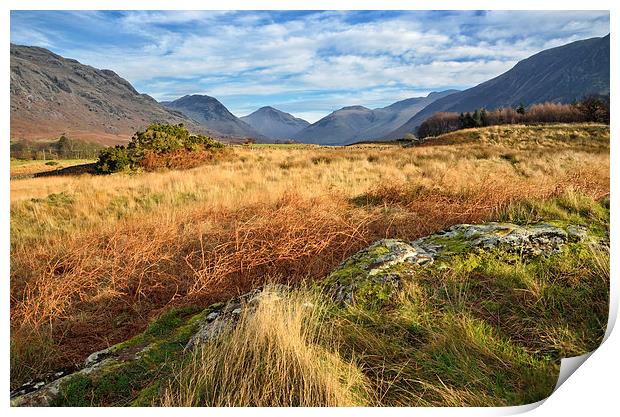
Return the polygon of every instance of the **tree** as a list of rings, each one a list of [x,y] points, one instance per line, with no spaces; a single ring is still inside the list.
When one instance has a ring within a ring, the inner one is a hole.
[[[482,125],[481,121],[481,117],[480,112],[476,109],[472,115],[473,127],[479,127]]]
[[[516,110],[518,114],[524,115],[525,113],[525,108],[523,104],[524,103],[520,103]]]
[[[200,134],[193,135],[181,124],[176,125],[164,124],[152,124],[144,131],[139,131],[135,133],[127,147],[119,146],[104,149],[100,154],[96,165],[99,172],[104,173],[116,172],[139,167],[147,155],[156,156],[177,151],[193,152],[203,150],[221,148],[225,145],[213,139]]]
[[[587,121],[605,123],[609,123],[610,119],[609,112],[609,105],[600,96],[594,95],[589,95],[584,97],[577,103],[576,107],[583,115]]]
[[[480,112],[480,125],[483,126],[488,126],[488,118],[486,110],[483,107]]]
[[[96,169],[102,173],[110,173],[123,171],[130,168],[130,158],[127,149],[121,145],[117,145],[114,147],[108,147],[101,151],[99,158],[96,164]]]

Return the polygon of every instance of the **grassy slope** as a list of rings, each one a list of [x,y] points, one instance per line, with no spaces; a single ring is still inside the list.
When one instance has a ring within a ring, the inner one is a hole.
[[[511,131],[478,130],[478,140],[458,140],[445,147],[441,142],[405,149],[390,145],[341,148],[289,147],[240,147],[234,150],[237,158],[183,172],[162,172],[131,176],[124,175],[39,178],[11,181],[11,227],[12,385],[68,363],[80,363],[87,354],[142,332],[150,320],[172,305],[204,305],[233,296],[268,280],[280,281],[322,278],[347,256],[381,237],[415,238],[459,222],[475,222],[500,216],[509,205],[528,200],[544,201],[575,191],[597,199],[609,194],[609,128],[602,125],[581,126],[511,127]],[[533,208],[522,209],[521,218],[532,216]]]

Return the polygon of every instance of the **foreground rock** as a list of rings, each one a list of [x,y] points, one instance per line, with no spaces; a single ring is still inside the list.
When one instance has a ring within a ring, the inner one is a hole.
[[[563,245],[569,241],[580,241],[588,238],[587,230],[583,226],[570,225],[565,228],[544,223],[527,226],[493,222],[479,225],[464,224],[456,225],[442,232],[418,239],[412,242],[392,239],[386,239],[376,242],[368,248],[357,253],[345,261],[327,278],[325,283],[334,300],[338,302],[353,303],[366,308],[380,308],[401,286],[402,274],[412,268],[430,265],[441,256],[451,256],[470,251],[498,249],[528,257],[533,256],[548,256],[561,251]]]
[[[159,395],[162,377],[170,376],[188,351],[217,337],[226,330],[234,327],[242,314],[250,313],[265,294],[259,288],[224,304],[215,304],[205,309],[191,308],[174,310],[163,315],[143,333],[127,341],[90,355],[81,369],[67,375],[59,372],[53,381],[32,382],[13,393],[12,406],[85,405],[150,405]],[[383,239],[347,259],[318,286],[325,291],[339,304],[353,304],[362,308],[379,309],[402,287],[402,280],[412,269],[432,267],[437,260],[473,251],[501,250],[525,257],[549,256],[562,250],[564,244],[590,239],[587,229],[576,225],[555,225],[544,223],[526,226],[503,223],[489,223],[478,225],[456,225],[440,233],[421,238],[412,242],[393,239]]]

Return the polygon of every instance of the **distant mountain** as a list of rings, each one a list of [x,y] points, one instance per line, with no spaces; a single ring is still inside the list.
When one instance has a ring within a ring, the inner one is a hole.
[[[494,109],[507,106],[515,107],[522,103],[526,106],[547,101],[569,103],[588,94],[610,94],[610,35],[599,38],[594,38],[573,42],[563,46],[545,50],[519,62],[511,69],[501,75],[474,87],[448,96],[433,102],[401,126],[388,134],[383,138],[399,138],[410,132],[414,132],[425,119],[438,112],[458,112],[473,111],[479,108]]]
[[[261,140],[269,139],[262,135],[249,125],[234,115],[220,102],[216,98],[205,95],[187,95],[176,100],[169,102],[161,102],[166,107],[178,111],[202,124],[223,134],[238,137],[248,137]]]
[[[261,134],[272,139],[291,139],[297,133],[311,124],[303,119],[297,118],[292,115],[269,106],[265,106],[246,116],[239,118],[245,122]]]
[[[105,144],[128,142],[134,132],[153,122],[183,123],[193,131],[213,134],[209,130],[179,113],[165,108],[148,95],[138,93],[129,82],[110,70],[100,70],[60,56],[44,48],[10,44],[10,65],[11,139],[56,139],[63,133],[71,137],[96,141]]]
[[[434,92],[425,97],[411,98],[394,103],[386,107],[372,110],[362,106],[353,106],[345,107],[330,114],[304,129],[295,135],[295,139],[305,143],[314,143],[330,145],[344,145],[363,140],[378,139],[400,126],[418,112],[434,101],[453,93],[458,90],[449,90],[442,92]]]

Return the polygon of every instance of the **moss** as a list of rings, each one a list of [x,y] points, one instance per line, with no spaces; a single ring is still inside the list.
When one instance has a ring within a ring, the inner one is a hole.
[[[157,399],[160,395],[160,389],[161,385],[160,381],[155,381],[155,382],[142,389],[139,393],[137,397],[131,404],[132,406],[141,407],[150,406],[155,404]]]
[[[92,389],[91,379],[88,377],[80,374],[76,374],[63,383],[60,388],[59,393],[50,405],[55,406],[80,407],[87,407],[92,405],[88,398],[89,391]]]
[[[332,273],[324,280],[324,284],[328,285],[332,285],[337,283],[343,285],[349,285],[356,282],[361,278],[365,278],[368,273],[368,269],[378,257],[389,252],[388,248],[382,245],[377,245],[361,253],[359,253],[348,259],[345,263]]]
[[[384,307],[389,301],[395,289],[393,284],[389,282],[379,282],[372,279],[367,279],[361,283],[355,291],[354,296],[354,301],[357,306],[366,310],[377,311]]]
[[[206,315],[223,305],[219,303],[202,310],[194,306],[172,310],[162,315],[148,327],[145,332],[113,348],[112,362],[96,369],[87,375],[78,374],[61,385],[59,395],[53,404],[62,406],[80,404],[87,405],[128,405],[134,400],[141,404],[146,400],[149,390],[143,391],[152,384],[156,377],[158,381],[165,380],[171,376],[175,366],[184,360],[183,350],[198,325]],[[135,360],[131,355],[132,347],[138,351]],[[86,404],[86,397],[90,401]]]
[[[471,240],[476,237],[465,238],[463,234],[460,233],[450,237],[446,236],[433,236],[428,238],[427,242],[433,244],[442,246],[441,257],[450,256],[468,251],[471,249]]]

